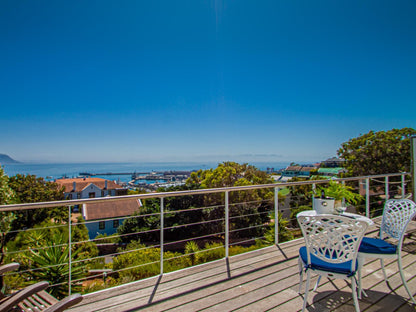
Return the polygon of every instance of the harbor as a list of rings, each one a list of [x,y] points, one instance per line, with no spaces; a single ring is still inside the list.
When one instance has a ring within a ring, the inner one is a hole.
[[[103,173],[81,172],[79,174],[80,177],[100,177],[105,178],[108,176],[114,177],[115,176],[129,176],[130,180],[121,181],[121,178],[117,179],[117,183],[121,185],[130,189],[141,188],[146,190],[151,191],[155,190],[161,187],[167,187],[174,186],[183,185],[190,176],[193,171],[188,171],[182,170],[180,171],[171,170],[167,171],[130,172],[107,172]]]

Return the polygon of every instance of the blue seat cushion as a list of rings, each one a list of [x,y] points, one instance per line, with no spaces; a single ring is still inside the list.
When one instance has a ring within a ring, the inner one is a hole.
[[[334,273],[344,274],[348,276],[352,276],[355,272],[351,271],[351,267],[352,261],[349,261],[341,263],[330,263],[320,259],[312,254],[311,255],[311,268],[313,269],[326,271]],[[300,248],[299,253],[303,263],[307,264],[307,250],[305,246],[304,246]],[[358,266],[358,264],[356,264],[356,269]]]
[[[386,254],[395,254],[397,250],[397,246],[391,244],[383,240],[375,238],[364,237],[361,243],[359,248],[359,252],[365,253]]]

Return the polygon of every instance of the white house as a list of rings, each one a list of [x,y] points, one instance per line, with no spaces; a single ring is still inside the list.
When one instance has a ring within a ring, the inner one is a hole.
[[[112,181],[100,178],[74,178],[70,179],[57,179],[55,182],[59,185],[65,188],[64,194],[67,199],[76,199],[93,198],[110,196],[114,196],[127,195],[127,189],[124,188]]]
[[[94,238],[98,235],[101,234],[111,235],[117,232],[117,228],[122,224],[126,217],[132,215],[139,210],[142,205],[140,199],[130,198],[120,199],[116,201],[100,202],[83,204],[82,212],[86,227],[88,228],[90,238]]]
[[[94,238],[99,234],[105,234],[109,235],[114,234],[117,230],[118,226],[122,224],[125,216],[130,215],[137,211],[141,205],[138,201],[133,199],[133,201],[124,201],[126,200],[92,203],[82,205],[82,215],[86,223],[89,233],[90,238]],[[70,179],[59,179],[55,182],[64,188],[65,199],[80,199],[127,195],[127,189],[124,188],[112,181],[100,178],[74,178]],[[74,211],[78,211],[79,205],[74,205]]]

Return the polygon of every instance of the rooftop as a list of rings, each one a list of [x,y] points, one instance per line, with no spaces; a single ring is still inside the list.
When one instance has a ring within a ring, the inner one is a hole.
[[[59,185],[65,187],[65,191],[68,192],[79,192],[83,190],[92,183],[101,189],[121,189],[122,187],[113,181],[100,178],[69,178],[67,179],[57,179],[55,182]],[[74,191],[74,182],[76,187]]]
[[[121,199],[116,201],[100,202],[102,203],[93,202],[84,204],[84,217],[86,221],[90,220],[94,220],[112,218],[121,217],[125,216],[132,215],[140,209],[141,205],[140,200],[133,198],[128,198],[126,199]]]

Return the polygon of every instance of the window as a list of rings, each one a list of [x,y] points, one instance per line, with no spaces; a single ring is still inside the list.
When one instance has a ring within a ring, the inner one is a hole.
[[[113,220],[113,228],[118,228],[119,226],[119,220],[117,219],[118,220]]]
[[[90,192],[89,194],[89,198],[95,198],[95,192]]]
[[[99,224],[99,228],[100,230],[104,230],[105,228],[105,221],[100,221]]]

